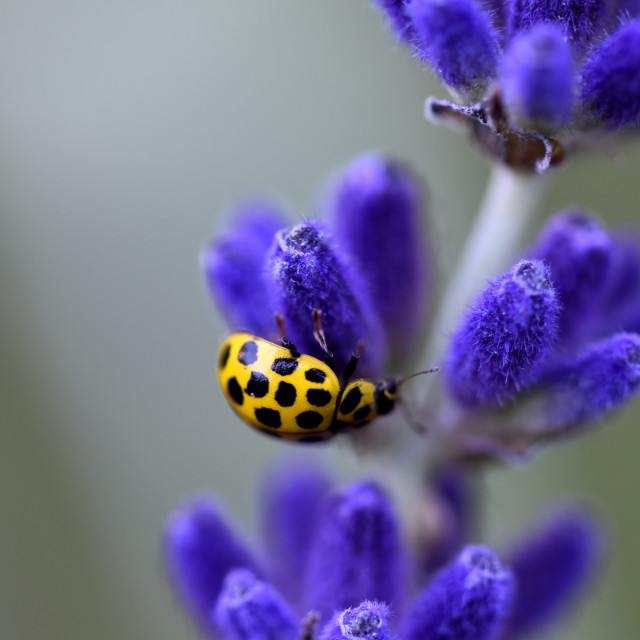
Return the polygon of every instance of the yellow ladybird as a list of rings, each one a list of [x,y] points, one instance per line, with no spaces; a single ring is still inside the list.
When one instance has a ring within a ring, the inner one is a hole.
[[[395,406],[397,387],[396,380],[373,381],[358,379],[343,385],[329,365],[311,356],[298,353],[290,342],[283,340],[283,345],[278,345],[251,334],[240,332],[228,337],[219,349],[218,374],[221,387],[232,408],[248,424],[264,433],[287,439],[309,442],[327,439],[338,433],[366,424],[377,416],[389,413]],[[353,357],[351,371],[355,368],[357,356]]]

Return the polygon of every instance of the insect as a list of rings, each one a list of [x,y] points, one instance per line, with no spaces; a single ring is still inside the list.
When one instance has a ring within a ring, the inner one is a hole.
[[[292,343],[283,336],[279,345],[249,333],[237,332],[228,337],[220,347],[218,362],[218,374],[221,387],[231,407],[246,423],[264,433],[285,439],[306,442],[315,442],[325,440],[345,431],[365,425],[376,417],[390,413],[395,407],[398,387],[406,380],[385,379],[378,381],[359,379],[349,381],[355,372],[360,354],[359,348],[352,354],[341,383],[334,370],[333,356],[327,348],[320,321],[321,313],[314,310],[315,328],[314,335],[325,353],[325,362],[297,351]],[[282,319],[277,317],[282,337],[285,333]]]

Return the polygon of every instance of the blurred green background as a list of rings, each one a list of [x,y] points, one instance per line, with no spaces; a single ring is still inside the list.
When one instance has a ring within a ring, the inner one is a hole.
[[[166,513],[184,496],[207,489],[222,493],[243,525],[254,527],[254,486],[264,464],[282,451],[282,446],[247,430],[230,412],[217,385],[213,360],[226,330],[208,300],[198,268],[198,252],[235,200],[251,192],[281,196],[296,218],[313,213],[323,181],[362,150],[386,150],[406,159],[426,176],[431,186],[430,217],[440,274],[448,274],[483,190],[489,165],[461,136],[425,123],[422,114],[424,97],[446,93],[406,52],[394,46],[367,0],[288,0],[231,2],[220,0],[111,0],[3,0],[0,24],[0,368],[0,457],[2,520],[0,526],[0,636],[13,640],[97,640],[196,637],[166,584],[160,557],[160,533]],[[584,440],[545,454],[524,469],[497,469],[488,475],[488,541],[507,541],[531,524],[547,501],[573,492],[591,497],[605,518],[613,550],[607,570],[585,604],[555,635],[565,639],[640,638],[636,584],[640,563],[636,549],[639,434],[636,426],[638,403]],[[613,224],[636,218],[640,147],[604,151],[559,170],[541,210],[542,215],[573,203],[596,211]],[[343,443],[313,455],[334,458],[348,473],[356,471]]]

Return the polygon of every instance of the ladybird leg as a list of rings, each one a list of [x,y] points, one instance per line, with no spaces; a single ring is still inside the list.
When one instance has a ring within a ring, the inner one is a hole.
[[[331,369],[335,369],[335,361],[332,352],[328,349],[324,332],[322,326],[321,318],[322,314],[319,309],[315,308],[313,311],[314,323],[314,337],[319,344],[325,356],[325,362]]]
[[[356,346],[345,369],[343,377],[343,388],[347,385],[355,373],[360,358],[365,347],[365,341],[361,339]]]
[[[295,359],[301,355],[297,350],[295,346],[286,336],[285,325],[283,316],[279,312],[275,312],[275,317],[279,332],[280,336],[280,342],[282,346],[290,351],[292,355]]]

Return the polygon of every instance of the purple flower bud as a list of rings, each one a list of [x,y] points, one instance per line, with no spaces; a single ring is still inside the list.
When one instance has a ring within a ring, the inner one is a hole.
[[[403,640],[494,640],[499,636],[512,599],[513,583],[511,572],[502,565],[495,552],[488,548],[479,546],[467,546],[453,563],[443,569],[419,595],[411,608],[404,625]]]
[[[399,40],[404,41],[410,41],[413,34],[412,26],[409,19],[406,14],[405,7],[407,0],[373,0],[386,15],[390,26],[394,31]]]
[[[421,189],[415,177],[399,163],[376,154],[358,157],[340,176],[332,194],[330,206],[331,224],[337,243],[352,258],[360,273],[366,274],[371,286],[371,299],[386,333],[391,353],[400,360],[414,349],[425,322],[427,277],[427,248],[421,222],[422,208]]]
[[[598,302],[608,280],[613,250],[613,244],[605,229],[590,215],[576,210],[558,214],[549,220],[539,235],[537,242],[531,252],[532,257],[544,261],[550,268],[551,276],[562,310],[559,320],[559,335],[566,340],[574,340],[580,337],[590,324],[591,315],[598,312]]]
[[[587,108],[604,123],[614,128],[622,129],[640,122],[640,20],[636,19],[622,26],[614,33],[606,38],[593,52],[584,65],[582,75],[581,99]]]
[[[488,16],[474,0],[409,0],[406,11],[412,22],[416,36],[414,40],[418,55],[426,62],[430,64],[445,84],[467,95],[471,101],[479,100],[490,81],[496,77],[499,51],[497,35]]]
[[[365,601],[355,608],[346,610],[336,614],[331,621],[322,631],[319,640],[391,640],[391,635],[389,631],[389,625],[390,611],[388,606],[384,603],[372,601]]]
[[[276,590],[268,584],[258,581],[251,572],[243,569],[238,569],[230,572],[227,576],[215,609],[215,619],[226,640],[297,640],[300,629],[300,624],[293,612]]]
[[[555,337],[559,304],[549,278],[549,270],[538,260],[522,260],[510,271],[491,282],[466,313],[453,336],[443,368],[446,383],[449,390],[459,402],[469,407],[498,404],[513,397],[527,382],[532,369],[547,353]]]
[[[574,507],[555,513],[508,554],[508,563],[512,570],[517,585],[512,609],[508,619],[506,636],[509,640],[532,633],[540,633],[566,611],[584,590],[602,560],[603,542],[599,526],[593,519]]]
[[[574,69],[571,51],[561,29],[555,25],[541,24],[515,38],[507,49],[503,62],[501,85],[504,99],[510,117],[519,127],[553,131],[567,124],[572,114],[574,88]]]
[[[322,312],[322,324],[328,347],[335,357],[337,371],[341,374],[359,342],[364,339],[366,347],[362,356],[359,372],[374,377],[379,373],[386,349],[381,328],[370,306],[367,288],[358,278],[338,251],[325,227],[317,222],[306,222],[276,234],[277,241],[268,259],[273,286],[273,303],[284,318],[287,335],[300,351],[322,359],[323,353],[314,337],[314,308]]]
[[[233,226],[224,235],[213,239],[203,251],[200,259],[206,282],[214,299],[221,309],[232,331],[242,329],[266,338],[275,333],[274,310],[270,304],[263,271],[267,252],[273,243],[275,233],[287,224],[281,212],[271,204],[256,201],[242,204],[237,210]]]
[[[450,465],[441,468],[436,472],[430,484],[432,493],[437,501],[441,519],[441,528],[426,550],[426,573],[432,573],[438,570],[453,558],[470,538],[475,507],[475,493],[473,489],[469,470]]]
[[[272,569],[285,589],[285,593],[295,598],[299,596],[300,580],[306,568],[310,541],[315,534],[321,501],[329,489],[329,480],[324,471],[303,457],[295,460],[281,461],[266,475],[261,484],[260,507],[260,517],[265,537],[267,554],[273,565]]]
[[[570,428],[578,426],[585,422],[597,419],[625,402],[637,391],[640,385],[640,335],[631,333],[620,333],[611,337],[590,345],[575,355],[558,360],[546,367],[539,381],[545,392],[543,409],[546,423],[557,428]]]
[[[370,482],[356,482],[328,497],[324,505],[315,538],[311,544],[306,584],[307,601],[310,607],[318,609],[326,621],[337,611],[357,605],[367,599],[397,603],[402,595],[404,572],[404,556],[397,519],[392,504],[381,488]]]
[[[606,0],[571,0],[560,2],[556,0],[510,0],[510,13],[509,26],[512,37],[519,31],[524,32],[541,23],[555,23],[561,28],[564,35],[573,45],[581,49],[586,45],[605,16]]]
[[[231,529],[220,509],[214,502],[205,498],[200,498],[191,501],[173,513],[167,523],[164,539],[165,560],[172,578],[181,597],[204,631],[211,631],[212,625],[211,615],[225,577],[229,570],[236,567],[245,567],[257,572],[257,564],[249,550]]]

